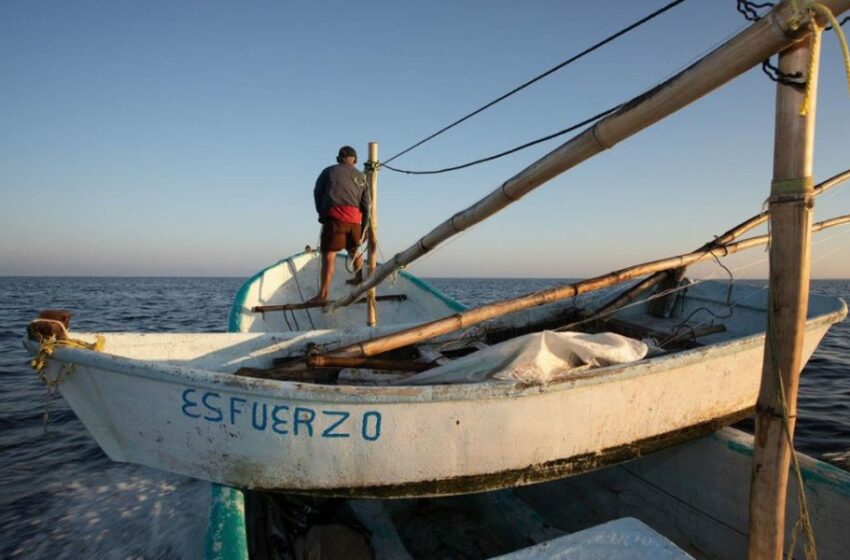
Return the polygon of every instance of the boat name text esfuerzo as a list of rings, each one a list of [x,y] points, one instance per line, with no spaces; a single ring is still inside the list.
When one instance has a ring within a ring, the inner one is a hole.
[[[366,411],[361,414],[342,410],[333,410],[297,405],[277,404],[230,395],[222,395],[216,392],[187,388],[182,393],[182,414],[187,417],[212,423],[227,423],[233,426],[249,427],[257,431],[267,431],[286,436],[310,438],[314,437],[331,438],[358,438],[369,442],[378,440],[381,435],[382,418],[380,412],[374,410]]]

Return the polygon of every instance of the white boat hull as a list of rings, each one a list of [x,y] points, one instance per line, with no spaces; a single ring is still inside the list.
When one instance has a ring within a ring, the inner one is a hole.
[[[53,376],[62,362],[76,364],[72,375],[59,385],[63,395],[110,457],[237,487],[341,496],[388,497],[447,495],[522,485],[588,471],[707,433],[748,414],[756,401],[761,376],[764,336],[756,334],[639,362],[584,371],[549,385],[531,386],[501,382],[454,385],[371,387],[308,384],[239,377],[228,372],[282,353],[302,351],[307,341],[356,339],[362,331],[316,333],[184,335],[107,335],[106,353],[58,347],[51,365]],[[847,314],[844,304],[831,299],[832,307],[807,322],[804,351],[807,360],[830,325]]]

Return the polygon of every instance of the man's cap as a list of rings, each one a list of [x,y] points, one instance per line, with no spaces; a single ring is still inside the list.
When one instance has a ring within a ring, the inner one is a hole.
[[[346,145],[339,149],[338,158],[339,161],[342,161],[344,158],[351,157],[357,158],[357,154],[354,148]]]

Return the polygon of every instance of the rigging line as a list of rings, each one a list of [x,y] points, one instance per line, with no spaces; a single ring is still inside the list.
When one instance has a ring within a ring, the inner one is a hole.
[[[386,167],[391,170],[397,172],[416,175],[419,174],[433,174],[451,171],[459,169],[499,158],[523,149],[556,137],[559,133],[551,135],[496,155],[471,162],[460,166],[456,166],[439,170],[422,172],[402,170],[389,166],[384,163],[378,163],[379,167]],[[656,83],[654,87],[667,81],[672,77],[702,58],[707,54],[726,42],[746,26],[742,26],[741,28],[731,33],[726,37],[715,44],[704,50],[685,64],[682,65],[673,72],[669,74],[662,80]],[[596,117],[591,118],[572,127],[573,130],[583,125],[592,122]],[[622,104],[611,109],[610,112],[613,112],[623,105]],[[606,116],[611,113],[603,114],[599,118]],[[398,156],[393,156],[388,162]]]
[[[757,21],[763,17],[762,15],[757,12],[757,9],[766,8],[771,8],[775,7],[775,3],[770,2],[758,3],[747,0],[737,0],[737,11],[743,15],[746,20],[751,21]],[[839,22],[839,26],[843,26],[850,20],[850,16],[847,16]],[[831,30],[834,28],[830,25],[824,28],[824,30]]]
[[[661,8],[575,55],[499,97],[423,139],[388,159],[387,163],[405,154],[467,120],[540,80],[611,42],[669,10],[686,0],[675,0]]]
[[[298,278],[297,271],[292,260],[288,260],[289,267],[296,284],[297,289],[302,303],[306,302],[306,298],[305,298]],[[313,330],[317,330],[314,323],[309,308],[304,310],[305,311],[312,329]]]
[[[776,5],[770,2],[758,3],[746,0],[737,0],[736,10],[740,13],[749,21],[758,21],[762,16],[757,11],[757,9],[766,8],[772,8]]]
[[[487,158],[483,158],[463,165],[432,171],[427,171],[421,172],[398,169],[390,166],[385,163],[379,163],[379,167],[385,167],[390,170],[402,173],[415,175],[420,174],[433,174],[451,171],[493,160],[514,153],[523,149],[556,137],[560,134],[570,131],[569,129],[554,134]],[[656,83],[654,87],[669,80],[669,79],[705,56],[708,53],[714,50],[719,46],[723,44],[740,31],[740,28],[720,41],[703,51],[688,62],[669,74],[662,80]],[[620,108],[624,104],[620,104],[606,112],[575,125],[571,129],[573,130],[591,122],[595,119],[601,118]],[[398,156],[393,156],[388,162]]]
[[[731,291],[734,280],[733,272],[737,272],[769,260],[768,258],[764,257],[751,263],[730,270],[729,268],[720,262],[719,258],[715,257],[715,262],[726,272],[730,279],[730,285],[727,294],[727,306],[731,312],[735,307],[745,303],[755,296],[755,292],[749,296],[745,296],[736,303],[731,303]],[[626,308],[667,295],[710,280],[719,275],[719,270],[696,280],[691,284],[675,287],[640,301],[623,307]],[[834,253],[847,247],[842,245],[811,259],[812,265],[825,259]],[[827,237],[823,237],[813,240],[813,245],[817,245],[827,241],[833,238],[840,237],[840,234],[835,234]],[[695,323],[692,327],[699,327],[715,317],[708,317],[699,322]],[[765,285],[758,288],[761,291],[769,289],[769,283],[765,283]],[[697,311],[705,309],[713,316],[713,313],[705,308],[699,308]],[[684,323],[696,313],[692,313]],[[620,310],[613,310],[610,314]],[[718,316],[716,318],[728,318]]]
[[[574,326],[580,325],[596,319],[608,317],[622,310],[644,304],[648,302],[689,288],[710,280],[720,275],[720,271],[715,271],[698,278],[692,279],[691,283],[678,285],[665,290],[660,291],[645,298],[637,300],[623,306],[589,318],[580,320],[555,329],[557,331],[566,330]],[[733,269],[732,273],[757,265],[768,260],[768,258],[764,257],[756,261]],[[753,296],[748,296],[741,300],[738,305],[746,301]],[[725,266],[723,267],[729,275],[729,269]],[[697,327],[703,323],[697,323]],[[761,288],[766,289],[767,285]]]
[[[380,167],[393,171],[410,175],[427,175],[438,174],[462,169],[503,157],[571,132],[581,127],[596,121],[612,113],[621,107],[622,103],[618,105],[597,114],[581,122],[562,130],[491,156],[486,157],[463,164],[437,170],[417,171],[399,169],[391,166],[381,162]]]

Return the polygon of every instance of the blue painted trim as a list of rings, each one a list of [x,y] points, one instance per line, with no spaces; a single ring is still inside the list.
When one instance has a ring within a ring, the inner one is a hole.
[[[448,296],[436,288],[408,272],[402,270],[399,274],[421,289],[433,295],[448,305],[452,310],[460,312],[468,310],[468,307]]]
[[[248,292],[251,286],[256,282],[267,272],[273,268],[308,253],[305,251],[281,260],[265,268],[258,272],[243,283],[236,295],[230,311],[228,323],[228,332],[241,332],[241,318]]]
[[[244,507],[244,492],[239,489],[213,483],[211,487],[211,500],[208,518],[204,553],[206,560],[248,560],[246,521]],[[273,268],[305,253],[303,252],[277,262],[263,269],[244,282],[235,296],[228,319],[228,332],[241,332],[241,318],[249,290],[264,274]]]
[[[244,508],[244,493],[239,489],[212,483],[211,492],[211,499],[205,543],[205,559],[210,560],[248,559],[246,524]],[[302,252],[279,261],[259,271],[243,283],[235,297],[228,318],[228,332],[241,332],[241,320],[248,293],[253,284],[260,280],[264,274],[275,267],[307,253]],[[439,299],[454,311],[466,311],[467,307],[415,276],[405,271],[400,271],[400,275],[417,287]],[[340,254],[338,258],[346,259]]]
[[[807,485],[813,488],[820,486],[826,487],[843,496],[850,498],[850,472],[815,458],[805,455],[812,462],[807,465],[801,465],[802,476]],[[726,447],[732,451],[747,457],[752,457],[754,452],[752,445],[725,438],[717,432],[710,436],[726,445]],[[793,469],[792,465],[789,470]]]
[[[228,332],[241,332],[241,318],[248,292],[251,286],[256,282],[267,272],[273,268],[308,253],[302,252],[281,260],[261,270],[243,283],[236,295],[230,311],[228,323]],[[459,312],[465,311],[469,308],[407,271],[402,270],[398,273],[417,287],[439,299],[454,311]],[[338,254],[337,258],[345,260],[345,256]]]
[[[241,490],[234,488],[212,483],[211,492],[210,512],[208,519],[204,556],[205,560],[249,560],[244,510],[244,495]]]

